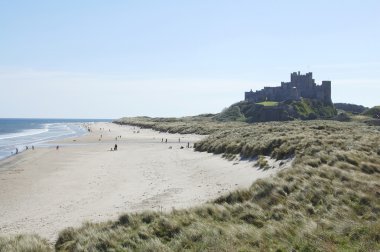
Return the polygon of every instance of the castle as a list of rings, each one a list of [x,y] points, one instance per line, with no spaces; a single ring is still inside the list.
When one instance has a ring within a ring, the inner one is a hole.
[[[291,75],[290,82],[281,82],[281,86],[277,87],[264,87],[264,89],[254,92],[252,90],[249,92],[245,92],[245,101],[253,102],[257,103],[267,101],[275,101],[280,102],[288,100],[298,100],[302,98],[315,99],[323,102],[326,104],[332,104],[331,95],[331,81],[322,81],[322,85],[317,85],[314,80],[311,72],[307,73],[304,75],[300,74],[300,72],[292,72]]]

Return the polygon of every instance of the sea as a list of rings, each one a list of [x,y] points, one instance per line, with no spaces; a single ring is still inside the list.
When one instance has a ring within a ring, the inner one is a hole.
[[[61,139],[69,137],[74,137],[81,136],[88,133],[85,124],[91,124],[95,122],[111,122],[111,119],[32,119],[14,118],[10,119],[6,118],[0,118],[0,160],[16,154],[16,149],[19,153],[26,150],[26,148],[37,147],[44,147],[49,146],[47,142]]]

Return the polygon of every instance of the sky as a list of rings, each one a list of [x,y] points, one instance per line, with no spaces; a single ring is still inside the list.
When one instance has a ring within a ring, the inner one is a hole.
[[[119,118],[125,116],[181,116],[220,112],[223,108],[244,99],[244,91],[261,89],[265,86],[278,86],[281,81],[289,81],[291,71],[312,72],[317,83],[326,80],[332,80],[332,98],[334,102],[345,102],[369,106],[380,105],[380,0],[278,1],[203,0],[181,1],[154,0],[116,1],[85,0],[45,1],[0,0],[0,118]]]

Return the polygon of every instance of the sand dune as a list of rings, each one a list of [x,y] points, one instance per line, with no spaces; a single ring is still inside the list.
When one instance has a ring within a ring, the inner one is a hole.
[[[269,176],[279,169],[272,169],[264,172],[253,167],[253,163],[245,161],[231,162],[212,154],[195,152],[192,148],[186,148],[187,142],[191,145],[203,136],[159,133],[148,129],[139,129],[140,133],[136,133],[137,129],[129,126],[121,126],[109,123],[96,123],[91,126],[93,133],[74,139],[67,139],[58,143],[61,147],[58,151],[53,148],[38,148],[0,162],[0,234],[37,233],[53,242],[58,232],[67,226],[78,226],[84,221],[100,221],[116,218],[121,212],[149,210],[165,211],[197,205],[235,189],[249,187],[254,180]],[[118,151],[110,151],[116,142],[118,146]],[[168,139],[168,143],[161,143],[162,139]],[[122,138],[116,141],[115,137],[122,135]]]

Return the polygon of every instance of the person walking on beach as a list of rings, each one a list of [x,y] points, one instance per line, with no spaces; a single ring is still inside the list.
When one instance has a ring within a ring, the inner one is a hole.
[[[59,150],[59,145],[57,145],[56,148],[56,150]]]
[[[167,143],[168,142],[166,138],[165,143]]]
[[[187,148],[190,148],[190,143],[188,141],[187,146]]]
[[[18,152],[18,148],[16,148],[16,152],[14,153],[18,154],[19,150]]]
[[[114,149],[114,151],[117,151],[118,146],[116,145],[118,144],[115,144]]]
[[[34,150],[34,146],[32,146],[32,150]]]

